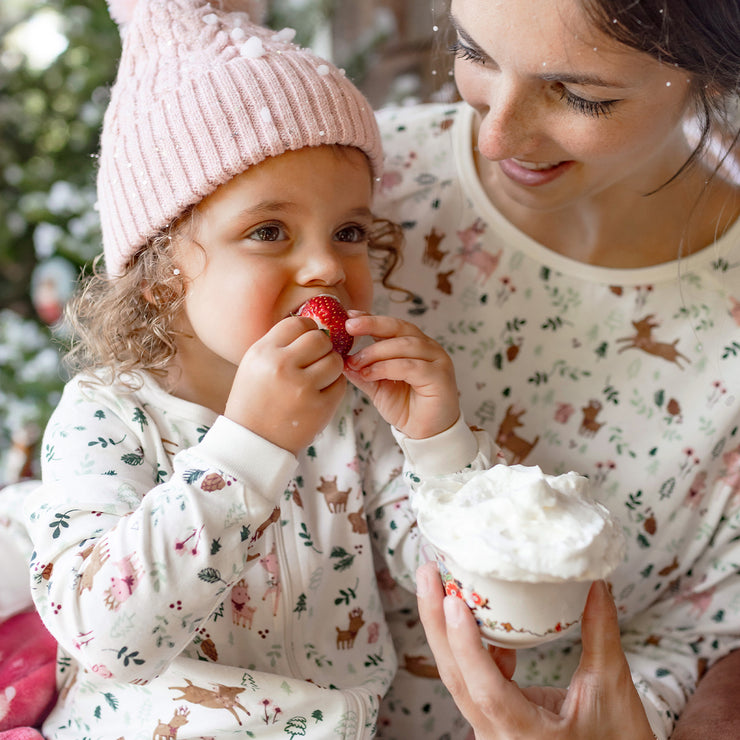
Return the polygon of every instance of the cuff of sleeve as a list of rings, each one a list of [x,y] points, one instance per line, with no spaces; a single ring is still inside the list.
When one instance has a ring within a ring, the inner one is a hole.
[[[283,494],[286,484],[297,468],[297,459],[293,454],[277,446],[246,428],[223,416],[219,416],[197,447],[199,451],[220,467],[270,499]]]
[[[445,475],[463,470],[474,461],[478,453],[478,439],[466,423],[461,413],[456,423],[451,427],[437,435],[424,439],[413,439],[392,427],[393,434],[403,453],[409,466],[413,471],[427,476],[434,475]]]
[[[655,739],[656,740],[668,740],[668,735],[665,729],[665,724],[658,710],[648,697],[641,693],[639,694],[645,712]]]

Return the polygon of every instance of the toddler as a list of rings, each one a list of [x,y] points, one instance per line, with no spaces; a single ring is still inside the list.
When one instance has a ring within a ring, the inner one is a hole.
[[[403,466],[416,477],[452,474],[468,466],[489,467],[492,452],[488,437],[471,431],[461,419],[452,363],[440,346],[406,321],[368,314],[372,297],[371,253],[393,254],[392,229],[374,222],[369,206],[382,161],[379,135],[370,106],[339,70],[292,43],[290,34],[256,27],[242,7],[191,0],[143,0],[110,8],[125,30],[119,71],[103,126],[98,184],[105,259],[70,307],[76,340],[69,358],[77,369],[47,427],[43,444],[43,485],[27,498],[34,602],[58,644],[59,700],[42,728],[48,740],[254,737],[369,738],[375,734],[378,706],[396,672],[397,660],[383,613],[373,560],[375,546],[392,575],[411,587],[421,545],[399,473]],[[344,360],[312,319],[296,315],[307,299],[330,295],[351,310],[345,330],[362,340],[360,349]]]

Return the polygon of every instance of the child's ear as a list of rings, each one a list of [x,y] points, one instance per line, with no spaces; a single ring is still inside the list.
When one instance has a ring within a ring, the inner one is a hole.
[[[155,306],[172,300],[183,295],[184,291],[184,281],[181,275],[181,270],[177,267],[173,267],[170,274],[166,280],[152,282],[147,279],[142,280],[141,285],[141,294],[148,303]]]
[[[143,280],[141,286],[141,293],[144,298],[148,303],[153,304],[154,302],[152,290],[148,280]]]

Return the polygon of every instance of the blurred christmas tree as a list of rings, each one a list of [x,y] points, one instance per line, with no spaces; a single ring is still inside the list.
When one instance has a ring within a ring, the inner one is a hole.
[[[63,372],[59,361],[64,339],[57,323],[77,276],[101,249],[98,218],[95,208],[95,162],[100,128],[120,53],[120,37],[104,0],[2,0],[0,7],[0,485],[18,476],[24,460],[43,428],[64,384]],[[429,66],[422,59],[429,49],[432,23],[427,0],[265,0],[266,23],[274,28],[291,27],[297,30],[296,41],[334,60],[368,94],[374,106],[394,98],[416,95],[424,82],[409,70]],[[399,41],[399,15],[409,31]],[[36,462],[22,474],[39,473]],[[429,19],[419,31],[419,17]]]
[[[94,191],[94,158],[100,124],[107,100],[107,88],[114,75],[120,47],[119,36],[103,2],[81,4],[72,0],[51,0],[43,3],[26,0],[4,0],[0,14],[0,245],[0,463],[0,482],[14,475],[7,457],[13,435],[17,447],[42,430],[63,383],[53,331],[78,271],[98,252],[100,241]]]

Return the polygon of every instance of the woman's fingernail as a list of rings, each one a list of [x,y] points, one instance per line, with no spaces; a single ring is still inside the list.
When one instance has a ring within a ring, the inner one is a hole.
[[[419,567],[416,572],[416,593],[418,597],[425,598],[431,594],[432,590],[432,584],[430,580],[430,570],[427,563]]]
[[[463,606],[462,602],[458,597],[449,595],[444,598],[443,605],[446,621],[450,627],[457,627],[461,624],[463,616],[462,610]]]

